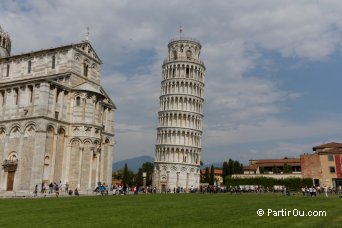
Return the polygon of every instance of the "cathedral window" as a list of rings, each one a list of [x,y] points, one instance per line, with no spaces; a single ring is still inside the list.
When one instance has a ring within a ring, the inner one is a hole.
[[[15,105],[18,105],[19,96],[19,92],[18,88],[15,88],[14,91],[15,101]]]
[[[58,119],[59,115],[59,112],[56,111],[55,114],[55,119]]]
[[[85,62],[84,65],[84,76],[86,76],[87,78],[88,74],[88,68],[89,68],[87,64]]]
[[[81,98],[80,97],[76,97],[76,106],[80,106],[81,100]]]
[[[30,59],[28,62],[28,73],[31,73],[31,66],[32,64]]]
[[[6,73],[6,77],[8,77],[9,76],[10,64],[7,64]]]
[[[59,97],[61,91],[57,90],[56,93],[56,98],[55,96],[56,102],[57,103],[58,103]]]
[[[1,97],[0,98],[1,106],[4,106],[5,100],[5,91],[1,91],[0,94]]]
[[[30,103],[32,103],[33,99],[33,86],[28,86],[29,93]]]
[[[51,65],[52,69],[56,69],[55,68],[56,59],[55,56],[52,56],[52,67]]]

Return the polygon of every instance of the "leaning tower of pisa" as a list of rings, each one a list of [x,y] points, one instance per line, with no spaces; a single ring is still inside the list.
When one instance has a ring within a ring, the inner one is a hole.
[[[153,184],[160,192],[177,190],[188,192],[190,189],[199,187],[200,173],[201,138],[202,134],[203,106],[205,67],[200,58],[201,43],[191,38],[178,38],[170,41],[168,45],[168,56],[164,62],[162,68],[162,80],[161,85],[160,108],[158,115],[157,140],[155,156]]]

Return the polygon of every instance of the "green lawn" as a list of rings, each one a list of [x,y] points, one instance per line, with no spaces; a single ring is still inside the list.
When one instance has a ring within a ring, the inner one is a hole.
[[[173,194],[110,196],[74,197],[22,199],[0,199],[0,227],[128,227],[272,227],[276,226],[297,227],[342,227],[342,199],[334,195],[327,198],[320,196],[316,198],[297,196],[284,197],[279,194],[256,194],[233,195],[227,194]],[[285,209],[289,211],[295,209],[306,212],[319,210],[327,212],[325,217],[278,216],[267,216],[267,209],[278,210]],[[259,217],[256,213],[259,208],[265,210],[265,216]]]

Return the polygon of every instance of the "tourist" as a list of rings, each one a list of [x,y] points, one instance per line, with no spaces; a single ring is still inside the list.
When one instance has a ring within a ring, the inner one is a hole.
[[[34,197],[37,197],[38,187],[38,185],[36,185],[34,191]]]
[[[53,193],[53,188],[54,186],[52,182],[49,184],[49,194]]]
[[[75,196],[79,196],[79,193],[77,187],[74,191]]]
[[[324,186],[324,192],[326,197],[328,197],[328,187],[326,186]]]
[[[57,198],[59,197],[59,186],[56,182],[54,185],[55,185],[54,188],[55,193]]]
[[[69,186],[68,182],[66,182],[65,187],[65,192],[68,193],[68,190]]]

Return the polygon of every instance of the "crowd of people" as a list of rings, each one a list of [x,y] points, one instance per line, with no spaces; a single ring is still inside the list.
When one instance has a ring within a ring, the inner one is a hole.
[[[196,189],[193,185],[188,189],[181,187],[167,188],[163,193],[184,193],[188,192],[193,193],[226,193],[228,192],[232,194],[251,193],[256,193],[279,192],[286,196],[290,196],[290,192],[288,187],[284,186],[273,186],[271,189],[267,187],[259,186],[255,185],[233,186],[228,186],[200,185],[200,187]],[[99,182],[96,187],[93,191],[93,193],[101,195],[126,195],[130,194],[151,193],[158,193],[157,188],[152,186],[146,186],[146,190],[143,186],[132,186],[117,184],[107,184]],[[56,183],[49,183],[51,184],[42,183],[40,187],[36,185],[33,193],[36,198],[39,192],[45,197],[48,195],[54,195],[58,198],[60,194],[72,196],[79,196],[79,192],[77,188],[73,189],[69,189],[69,184]],[[331,194],[342,194],[342,186],[336,187],[331,188],[326,186],[321,187],[319,186],[307,186],[301,188],[302,195],[314,197],[318,194],[322,194],[324,193],[327,198]]]
[[[327,197],[332,194],[342,194],[342,186],[340,185],[341,186],[330,188],[332,187],[322,186],[324,187],[319,186],[315,186],[307,187],[309,186],[304,187],[303,186],[301,190],[303,195],[304,196],[309,196],[314,197],[318,195],[316,194],[323,194]]]
[[[69,189],[69,185],[68,183],[64,184],[61,183],[61,181],[58,183],[54,182],[54,183],[51,182],[50,184],[42,183],[39,190],[38,184],[34,186],[36,187],[35,188],[33,192],[34,193],[34,197],[38,197],[38,193],[39,191],[41,195],[45,197],[49,195],[55,195],[56,197],[60,197],[58,196],[63,193],[63,195],[72,195],[79,196],[79,192],[77,188],[73,189],[75,190]]]

